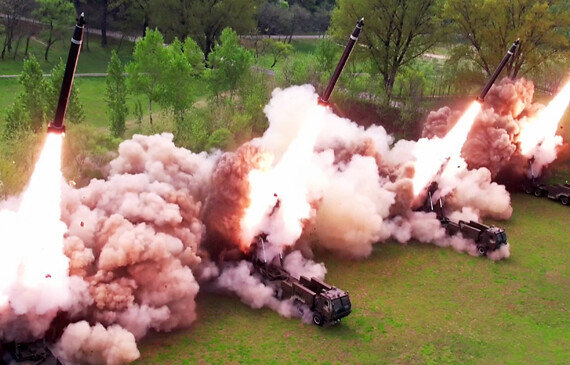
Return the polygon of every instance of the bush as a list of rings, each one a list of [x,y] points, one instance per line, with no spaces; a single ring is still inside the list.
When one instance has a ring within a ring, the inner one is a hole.
[[[214,148],[218,148],[223,150],[227,149],[233,145],[233,137],[232,132],[226,128],[220,128],[213,132],[208,139],[208,142],[206,148],[208,151]]]
[[[294,55],[284,60],[281,71],[277,75],[279,83],[283,86],[297,85],[309,83],[315,85],[319,84],[320,78],[316,59],[313,55],[309,55],[302,57],[298,55]]]
[[[15,101],[12,105],[7,111],[4,126],[2,132],[2,137],[5,139],[11,139],[15,138],[17,134],[27,129],[29,120],[29,115],[25,107],[22,95],[20,95]]]
[[[104,175],[104,169],[108,162],[116,156],[116,152],[121,139],[112,136],[103,130],[87,125],[72,125],[67,128],[62,151],[63,165],[63,172],[67,179],[73,180],[79,186],[84,186],[93,178],[102,178]]]
[[[110,121],[110,128],[114,137],[122,137],[126,129],[126,119],[128,112],[126,104],[127,98],[127,94],[126,77],[123,75],[124,69],[118,56],[115,50],[113,51],[107,68],[106,87],[106,100],[108,109],[108,113]]]

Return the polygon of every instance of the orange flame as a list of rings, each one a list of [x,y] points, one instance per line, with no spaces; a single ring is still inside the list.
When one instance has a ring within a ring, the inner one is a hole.
[[[570,102],[570,81],[563,88],[546,107],[539,112],[538,116],[529,120],[529,122],[521,126],[521,130],[517,138],[520,143],[521,153],[527,157],[532,157],[535,153],[538,146],[542,144],[545,147],[549,147],[554,148],[556,144],[554,140],[559,123],[563,116],[566,109]]]
[[[452,129],[448,132],[444,138],[420,139],[416,144],[414,148],[413,154],[416,159],[415,164],[415,173],[413,181],[414,194],[417,196],[433,179],[443,164],[449,158],[460,156],[462,148],[474,122],[481,109],[481,104],[475,100],[462,116]]]
[[[309,175],[310,161],[318,135],[324,123],[324,116],[328,109],[315,103],[315,107],[307,112],[306,119],[297,135],[279,161],[273,167],[262,170],[252,170],[248,177],[250,185],[250,204],[241,220],[241,244],[243,249],[249,247],[255,236],[261,233],[266,225],[270,224],[272,234],[269,238],[275,245],[292,245],[302,233],[302,219],[310,217],[311,207],[308,201],[307,179]]]
[[[61,152],[63,135],[48,133],[46,141],[27,188],[22,196],[21,203],[17,211],[0,210],[0,230],[2,237],[0,244],[0,306],[9,302],[14,306],[32,302],[41,311],[54,304],[54,297],[56,303],[62,303],[67,299],[68,260],[63,251],[63,236],[66,229],[65,224],[60,220],[61,208]]]

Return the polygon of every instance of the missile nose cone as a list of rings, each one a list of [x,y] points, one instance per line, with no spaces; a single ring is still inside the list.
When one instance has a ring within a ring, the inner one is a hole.
[[[520,43],[520,38],[516,38],[518,39],[513,43],[516,44],[518,46]]]
[[[364,17],[360,19],[357,24],[360,28],[361,27],[364,25]]]
[[[78,26],[84,26],[85,24],[85,16],[84,12],[82,12],[79,17],[77,23]]]

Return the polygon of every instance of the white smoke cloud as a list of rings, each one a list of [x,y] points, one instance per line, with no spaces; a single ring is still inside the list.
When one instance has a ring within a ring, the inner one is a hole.
[[[129,332],[117,325],[113,325],[106,328],[99,323],[92,327],[85,321],[81,321],[67,326],[61,338],[55,347],[55,354],[59,357],[64,360],[66,364],[104,364],[115,365],[129,363],[139,358],[140,354],[137,348],[134,336]]]

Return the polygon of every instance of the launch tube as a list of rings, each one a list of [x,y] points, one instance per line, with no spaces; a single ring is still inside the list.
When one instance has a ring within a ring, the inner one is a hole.
[[[346,64],[354,46],[360,34],[362,28],[364,24],[364,17],[358,21],[354,30],[351,35],[342,55],[337,66],[325,91],[319,99],[320,104],[328,105],[330,96],[339,78],[342,71]]]
[[[490,89],[506,65],[508,61],[514,54],[520,42],[518,38],[512,45],[503,58],[496,70],[483,89],[477,99],[479,102],[483,102],[484,99]]]
[[[84,13],[81,13],[77,21],[71,41],[71,43],[63,79],[58,103],[54,119],[48,126],[48,132],[59,133],[64,133],[65,131],[64,121],[74,77],[82,42],[85,22]]]

